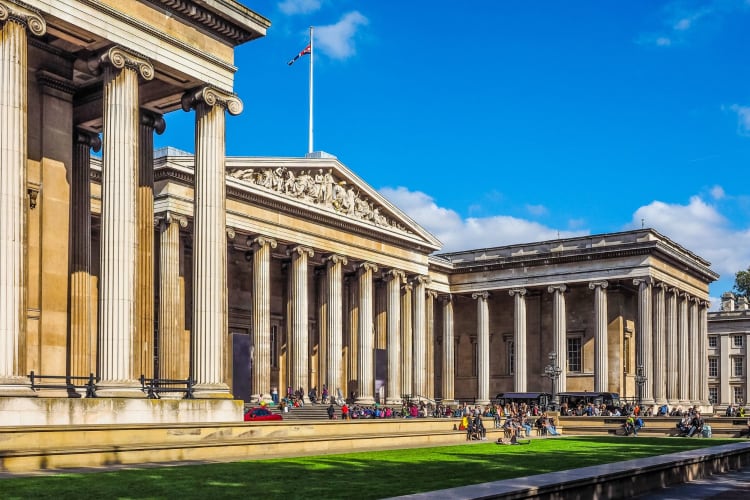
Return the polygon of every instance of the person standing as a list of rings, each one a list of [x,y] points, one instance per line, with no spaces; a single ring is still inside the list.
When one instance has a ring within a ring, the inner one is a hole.
[[[271,397],[274,404],[274,405],[278,405],[279,401],[279,395],[278,390],[276,386],[273,386],[271,390]]]
[[[348,407],[347,403],[344,403],[341,408],[342,416],[342,420],[348,420],[349,407]]]

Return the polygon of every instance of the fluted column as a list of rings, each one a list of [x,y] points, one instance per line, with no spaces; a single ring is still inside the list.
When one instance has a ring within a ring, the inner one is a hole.
[[[442,397],[445,404],[452,404],[455,396],[454,348],[454,326],[453,299],[451,295],[441,295],[440,299],[442,303],[442,317],[443,321],[442,326],[443,340],[442,345],[443,349],[441,378],[442,384]]]
[[[514,378],[514,390],[518,392],[525,392],[527,389],[527,354],[526,339],[527,335],[526,320],[526,309],[525,296],[527,291],[523,288],[509,290],[509,295],[514,298],[514,335],[515,357]]]
[[[196,397],[218,398],[231,397],[225,378],[225,348],[227,336],[226,229],[225,194],[225,110],[234,116],[242,112],[242,103],[237,97],[210,87],[203,87],[185,94],[182,99],[183,110],[195,109],[195,168],[193,268],[193,294],[192,353],[193,377],[196,383]]]
[[[400,293],[401,285],[404,281],[405,277],[403,272],[395,269],[385,272],[385,278],[387,282],[387,346],[388,372],[386,392],[386,404],[391,405],[396,405],[401,404],[401,382],[400,378],[401,370],[401,343],[400,338],[401,334],[400,330],[401,322]]]
[[[595,362],[594,365],[594,392],[604,392],[608,391],[608,334],[607,299],[606,289],[609,282],[603,281],[589,283],[589,288],[594,290],[594,315],[595,329],[594,342],[595,340],[594,351]]]
[[[184,314],[180,295],[180,228],[187,228],[187,220],[182,216],[168,212],[160,220],[160,234],[159,321],[159,378],[184,379],[189,375],[189,371],[185,365],[185,358],[182,349],[183,325],[181,318]]]
[[[555,381],[555,395],[566,391],[567,379],[567,333],[566,310],[565,292],[567,291],[567,285],[563,285],[548,286],[548,292],[553,294],[553,340],[554,350],[557,354],[556,358],[558,365],[562,370],[559,377]]]
[[[74,376],[86,376],[96,371],[96,349],[97,341],[96,328],[93,322],[95,311],[92,303],[91,248],[91,223],[90,162],[91,150],[100,151],[101,143],[98,135],[83,131],[76,131],[71,178],[71,211],[72,217],[71,230],[70,325],[70,343],[69,352],[70,374]]]
[[[331,394],[336,395],[338,389],[342,389],[342,369],[341,365],[342,355],[343,323],[343,266],[347,264],[347,258],[339,255],[331,255],[326,259],[327,307],[326,325],[327,339],[326,383]],[[344,387],[342,394],[346,393]]]
[[[427,378],[425,383],[426,397],[432,401],[435,397],[435,389],[434,385],[435,375],[435,360],[434,356],[435,336],[434,302],[438,295],[434,290],[427,290],[425,299],[426,333],[426,370]]]
[[[139,141],[138,131],[139,117],[138,78],[153,79],[154,69],[150,62],[119,47],[113,47],[91,62],[93,68],[98,64],[104,66],[103,91],[103,140],[101,221],[100,325],[99,374],[101,378],[98,393],[104,396],[142,396],[141,391],[132,391],[137,386],[133,372],[133,342],[136,331],[135,313],[136,291],[136,252],[137,244],[136,221],[136,181],[138,177]]]
[[[477,356],[478,363],[477,370],[477,404],[489,404],[489,313],[488,304],[489,292],[472,293],[472,298],[477,300],[477,347],[478,351]]]
[[[276,239],[260,236],[249,240],[253,253],[253,356],[251,390],[251,399],[259,400],[265,397],[270,399],[271,379],[271,347],[270,343],[271,321],[271,283],[270,270],[271,250],[277,247]]]
[[[655,283],[653,290],[653,377],[654,400],[657,405],[661,406],[667,402],[666,391],[666,300],[666,285],[662,283]]]
[[[308,328],[308,261],[314,254],[312,249],[302,246],[298,246],[288,251],[292,259],[291,274],[291,338],[288,344],[290,353],[290,383],[295,391],[303,387],[305,400],[307,400],[308,382],[308,339],[309,335]]]
[[[27,28],[32,35],[41,36],[46,33],[46,22],[37,14],[12,3],[0,1],[0,331],[0,395],[26,391],[18,385],[27,383],[24,373],[26,367],[20,354],[21,344],[26,332],[25,297],[26,265],[24,253],[24,244],[26,233],[25,215],[27,151]]]
[[[358,383],[357,404],[374,404],[374,364],[373,360],[374,354],[373,293],[373,272],[378,270],[377,265],[370,263],[362,263],[358,270],[359,280],[359,310],[358,333],[359,346],[358,355]]]
[[[688,345],[690,356],[689,356],[691,368],[689,379],[689,400],[692,405],[700,405],[700,387],[702,383],[701,374],[701,369],[704,362],[707,363],[707,359],[703,361],[700,354],[699,303],[700,299],[696,297],[692,297],[688,305],[690,318],[689,323]]]
[[[700,382],[699,394],[700,402],[704,407],[709,405],[708,376],[708,343],[707,320],[708,309],[711,304],[707,301],[701,301],[699,313],[699,327],[700,349],[700,359],[699,364],[700,370],[700,374],[699,378]]]
[[[650,278],[632,280],[634,284],[639,287],[638,294],[637,350],[637,365],[643,366],[643,374],[646,379],[641,388],[641,397],[643,405],[653,405],[654,403],[652,387],[654,382],[653,349],[653,341],[652,328],[653,324],[652,305],[652,282]]]
[[[678,317],[677,296],[678,290],[672,287],[666,288],[666,392],[666,396],[669,404],[674,405],[678,404],[679,398],[678,384],[679,356],[677,336],[678,336]]]
[[[402,286],[403,290],[401,308],[401,395],[412,395],[412,364],[413,360],[412,351],[412,284],[407,282]]]
[[[689,348],[688,344],[689,338],[689,323],[688,304],[691,297],[686,293],[679,293],[678,340],[678,397],[680,405],[690,405],[690,400],[689,395],[690,381],[692,370],[690,365]]]
[[[141,109],[139,122],[138,171],[138,182],[136,194],[137,247],[136,260],[136,306],[135,310],[136,328],[134,343],[134,370],[133,375],[136,379],[142,374],[149,378],[153,377],[154,371],[154,213],[153,186],[154,181],[153,168],[153,133],[163,134],[166,126],[163,116]]]
[[[425,302],[426,284],[429,283],[429,278],[425,276],[416,276],[413,281],[414,288],[413,303],[413,363],[412,394],[423,399],[426,395],[425,385],[426,379],[426,355]]]

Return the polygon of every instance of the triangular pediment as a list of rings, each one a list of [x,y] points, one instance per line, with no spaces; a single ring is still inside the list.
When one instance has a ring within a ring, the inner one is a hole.
[[[318,158],[226,157],[227,178],[267,196],[286,201],[296,206],[303,205],[315,211],[323,211],[334,217],[347,219],[358,225],[370,226],[375,230],[396,234],[435,250],[442,246],[439,241],[335,158]]]

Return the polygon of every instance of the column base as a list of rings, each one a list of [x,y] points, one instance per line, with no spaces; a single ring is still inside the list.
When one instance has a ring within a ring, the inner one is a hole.
[[[101,380],[96,385],[96,396],[102,398],[117,398],[140,399],[146,398],[147,394],[142,390],[139,382],[134,380],[116,381]]]
[[[374,397],[370,396],[360,396],[355,399],[355,404],[360,405],[374,405],[375,403]]]
[[[487,406],[490,404],[490,400],[488,399],[478,399],[475,401],[475,405],[478,405]]]
[[[193,389],[193,395],[195,399],[234,399],[232,394],[230,392],[229,387],[225,384],[196,384]]]

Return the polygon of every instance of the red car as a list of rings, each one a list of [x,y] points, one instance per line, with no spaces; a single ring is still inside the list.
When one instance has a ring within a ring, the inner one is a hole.
[[[271,412],[269,409],[261,407],[255,407],[247,410],[244,415],[244,421],[268,421],[283,420],[282,415]]]

